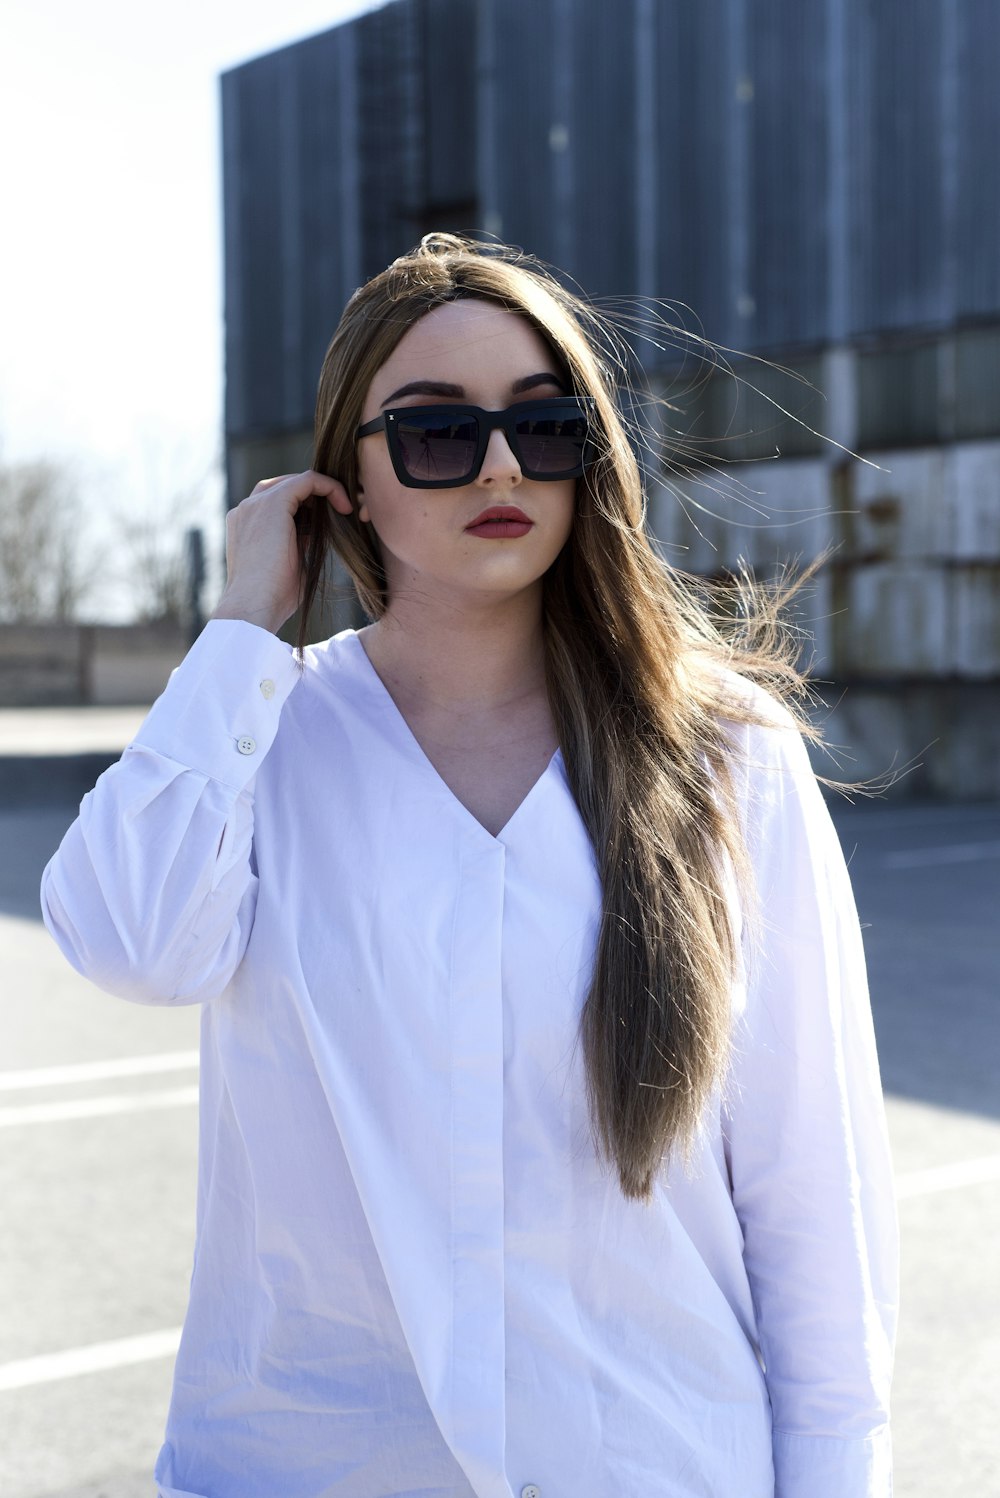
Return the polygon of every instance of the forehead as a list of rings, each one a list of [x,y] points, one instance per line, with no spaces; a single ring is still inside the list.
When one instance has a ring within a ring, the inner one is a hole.
[[[524,316],[487,302],[469,299],[448,303],[433,309],[408,330],[371,383],[373,397],[412,380],[423,378],[445,381],[466,387],[476,384],[508,385],[528,374],[549,371],[559,373],[559,363],[545,339]]]

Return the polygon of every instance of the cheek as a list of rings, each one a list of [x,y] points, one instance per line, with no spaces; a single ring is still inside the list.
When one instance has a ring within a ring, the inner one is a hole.
[[[358,467],[358,518],[364,523],[374,524],[377,531],[381,531],[390,510],[398,501],[398,496],[402,488],[395,475],[387,449],[383,445],[381,449],[375,448],[370,452],[361,452]]]
[[[359,517],[363,523],[370,524],[381,542],[398,555],[402,556],[419,547],[422,538],[428,535],[428,523],[432,518],[428,502],[419,492],[400,485],[390,466],[387,474],[371,470],[366,479],[362,478],[364,493],[359,496]]]

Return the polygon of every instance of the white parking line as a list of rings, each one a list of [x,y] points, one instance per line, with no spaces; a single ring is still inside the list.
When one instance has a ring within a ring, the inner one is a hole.
[[[1000,1180],[1000,1154],[977,1159],[902,1173],[896,1176],[896,1199],[901,1199]]]
[[[62,1121],[147,1111],[194,1104],[198,1101],[199,1090],[197,1085],[140,1094],[120,1094],[5,1108],[0,1108],[0,1127]]]
[[[152,1074],[198,1067],[199,1055],[197,1050],[152,1054],[101,1061],[60,1065],[21,1070],[0,1072],[0,1091],[9,1091]]]
[[[882,866],[890,868],[906,868],[970,862],[1000,858],[1000,841],[946,845],[888,853],[881,858]]]
[[[28,1358],[0,1365],[0,1391],[8,1391],[130,1365],[175,1355],[179,1344],[181,1328],[160,1331]]]

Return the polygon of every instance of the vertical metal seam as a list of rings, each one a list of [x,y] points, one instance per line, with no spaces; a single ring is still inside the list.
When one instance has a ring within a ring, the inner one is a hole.
[[[943,323],[954,324],[959,301],[958,288],[957,217],[959,205],[960,80],[959,75],[960,29],[959,0],[938,0],[941,7],[941,132],[941,197],[942,231],[941,317]]]
[[[241,124],[241,107],[242,78],[231,73],[220,80],[222,141],[223,251],[224,282],[223,287],[224,373],[223,425],[226,436],[227,462],[227,507],[232,501],[230,464],[228,456],[229,432],[244,430],[247,424],[246,401],[246,340],[244,334],[247,318],[244,302],[244,269],[241,252],[243,239],[239,208],[241,194],[243,150]]]
[[[573,76],[576,63],[575,44],[580,28],[574,24],[573,0],[551,0],[555,33],[564,39],[565,45],[552,47],[553,65],[553,117],[549,126],[562,127],[568,134],[564,142],[550,135],[549,146],[550,169],[552,176],[554,215],[553,235],[556,262],[561,269],[568,270],[576,258],[573,253],[575,220],[575,186],[573,165],[576,147],[573,131]]]
[[[946,331],[939,344],[937,365],[938,387],[938,436],[945,442],[955,441],[957,425],[957,345],[956,322],[959,304],[959,261],[958,250],[960,91],[959,65],[960,45],[959,0],[939,0],[941,11],[940,62],[941,74],[940,173],[942,252],[939,291],[939,314]]]
[[[281,398],[280,422],[285,429],[296,425],[301,408],[303,303],[302,246],[301,224],[303,156],[301,134],[298,128],[297,109],[301,91],[300,51],[293,51],[283,58],[277,74],[278,90],[277,108],[278,152],[280,179],[278,184],[280,264],[278,295],[281,306],[282,365],[279,375]]]
[[[498,189],[497,160],[495,16],[494,0],[476,0],[475,43],[477,90],[476,115],[476,187],[478,199],[478,223],[487,233],[499,236],[504,231]]]
[[[827,102],[827,151],[828,173],[826,213],[827,239],[827,337],[834,345],[846,342],[849,332],[852,281],[850,168],[846,62],[847,54],[845,0],[826,0]]]
[[[635,210],[636,268],[637,288],[640,296],[651,297],[657,293],[656,265],[658,206],[658,145],[656,123],[656,17],[655,0],[635,0],[634,35],[636,174]]]
[[[361,281],[360,228],[360,176],[357,73],[358,64],[357,27],[348,25],[338,31],[337,66],[338,97],[337,102],[340,167],[338,188],[339,214],[338,234],[341,260],[340,279],[345,301]]]
[[[408,0],[398,15],[401,59],[403,114],[402,129],[396,134],[402,160],[402,190],[397,200],[400,216],[406,223],[407,239],[416,238],[417,222],[426,197],[425,171],[426,127],[424,112],[424,50],[423,39],[425,12],[424,0]]]
[[[727,26],[726,177],[726,197],[729,221],[727,341],[736,348],[747,345],[746,320],[742,311],[748,304],[745,299],[752,294],[749,286],[750,242],[751,156],[748,137],[748,113],[739,95],[739,83],[745,74],[747,58],[747,0],[726,0]]]

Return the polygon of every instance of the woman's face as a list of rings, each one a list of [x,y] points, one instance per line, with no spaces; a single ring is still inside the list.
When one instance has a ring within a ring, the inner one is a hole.
[[[496,601],[536,586],[567,540],[573,523],[576,479],[540,482],[524,477],[502,430],[493,430],[479,476],[462,488],[418,489],[403,486],[395,475],[384,432],[359,439],[359,518],[376,530],[387,578],[390,604],[403,593],[426,595],[430,588],[456,602]],[[410,328],[372,381],[363,407],[362,424],[376,418],[385,407],[462,403],[497,411],[521,401],[569,394],[548,344],[526,319],[486,301],[461,300],[436,307]],[[532,523],[524,535],[501,537],[471,533],[468,527],[493,506],[517,508]]]

